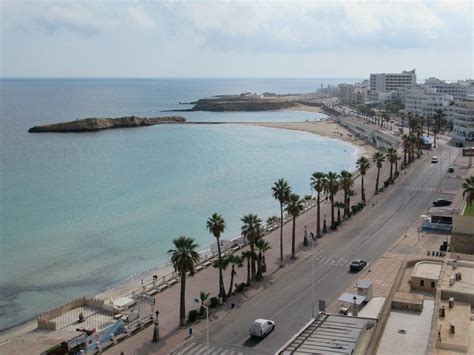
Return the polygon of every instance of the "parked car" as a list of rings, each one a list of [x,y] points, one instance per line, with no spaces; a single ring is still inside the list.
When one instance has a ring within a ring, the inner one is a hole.
[[[438,163],[439,160],[437,156],[433,156],[431,160],[431,163]]]
[[[249,331],[250,335],[251,336],[260,338],[264,338],[275,329],[275,322],[270,320],[262,319],[256,319],[252,324]]]
[[[448,206],[452,204],[452,201],[445,199],[440,198],[433,201],[433,205],[439,207],[444,206]]]
[[[449,167],[448,169],[448,173],[454,173],[454,167]]]
[[[354,259],[356,260],[352,260],[350,266],[350,271],[359,271],[363,269],[367,264],[367,261],[359,259]]]

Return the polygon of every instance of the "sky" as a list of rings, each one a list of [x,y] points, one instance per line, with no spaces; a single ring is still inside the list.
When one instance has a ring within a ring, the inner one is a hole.
[[[0,77],[233,77],[368,78],[370,73],[395,72],[416,68],[418,78],[436,77],[447,80],[473,78],[473,55],[474,9],[472,0],[417,1],[413,0],[386,1],[317,1],[258,1],[254,0],[226,1],[91,0],[0,0],[1,41],[0,46]]]

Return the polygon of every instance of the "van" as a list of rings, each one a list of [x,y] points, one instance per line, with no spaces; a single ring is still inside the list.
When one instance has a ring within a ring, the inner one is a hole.
[[[260,338],[264,338],[270,333],[274,330],[275,326],[275,322],[274,322],[270,320],[260,319],[256,319],[252,324],[249,331],[250,335],[251,336]]]
[[[439,160],[437,156],[433,156],[431,160],[431,163],[438,163],[438,159]]]

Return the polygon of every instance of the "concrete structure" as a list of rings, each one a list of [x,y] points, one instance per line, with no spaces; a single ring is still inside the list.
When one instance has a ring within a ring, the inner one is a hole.
[[[341,103],[350,105],[354,103],[355,102],[354,93],[354,86],[351,84],[339,84],[338,87],[338,96],[340,97]]]
[[[409,71],[404,71],[401,73],[389,73],[371,74],[369,82],[371,91],[382,92],[390,92],[395,90],[403,86],[416,84],[416,76],[415,69]]]
[[[411,288],[415,289],[419,289],[429,291],[436,291],[436,287],[440,276],[442,266],[442,262],[421,261],[416,264],[413,270],[410,280],[410,284]]]
[[[434,116],[437,110],[446,111],[453,100],[453,96],[445,94],[440,94],[433,88],[418,86],[402,88],[400,92],[400,99],[405,106],[405,111],[425,118]]]
[[[456,101],[454,105],[450,106],[447,112],[447,117],[449,122],[452,122],[453,132],[453,141],[461,143],[470,145],[474,144],[474,97],[470,100]]]
[[[474,217],[470,216],[464,216],[458,215],[453,217],[453,225],[451,241],[451,251],[454,252],[468,254],[474,254]]]
[[[438,314],[436,330],[437,330],[437,334],[436,345],[437,349],[442,349],[450,351],[454,351],[464,353],[468,352],[469,348],[470,338],[469,334],[470,330],[470,318],[471,306],[469,303],[457,302],[454,303],[454,307],[451,308],[448,301],[442,300],[440,303],[440,311]]]
[[[334,315],[319,314],[317,318],[309,322],[288,342],[279,349],[276,354],[286,355],[295,354],[321,354],[325,353],[336,354],[364,353],[363,349],[359,348],[365,343],[359,341],[364,335],[364,333],[370,333],[376,323],[375,319]]]
[[[394,309],[409,310],[421,312],[423,309],[424,296],[419,294],[410,293],[404,292],[397,292],[392,299],[392,308]]]
[[[371,300],[373,296],[372,286],[373,282],[369,280],[360,280],[356,283],[357,295],[365,297],[365,301],[367,302]]]
[[[392,354],[390,355],[398,354],[402,355],[411,354],[425,354],[428,348],[431,324],[434,308],[434,301],[425,299],[422,313],[405,310],[392,310],[386,324],[384,332],[380,340],[379,346],[377,350],[377,354],[381,355]]]

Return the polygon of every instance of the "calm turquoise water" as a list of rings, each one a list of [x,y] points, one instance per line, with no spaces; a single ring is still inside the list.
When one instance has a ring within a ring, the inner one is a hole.
[[[278,204],[271,196],[271,186],[279,177],[285,177],[299,194],[309,194],[309,175],[316,170],[339,170],[354,167],[355,151],[350,145],[301,132],[243,126],[237,124],[215,125],[158,126],[77,134],[29,134],[25,131],[33,125],[92,116],[159,115],[161,110],[178,107],[177,102],[194,100],[202,96],[245,91],[310,92],[319,86],[320,81],[243,79],[238,80],[1,80],[1,201],[0,330],[33,317],[39,312],[79,296],[96,292],[127,277],[166,262],[172,239],[182,234],[194,237],[204,250],[213,240],[204,228],[207,217],[216,211],[223,215],[228,225],[224,238],[238,235],[241,215],[254,211],[264,218],[278,213]],[[319,119],[320,115],[289,111],[260,113],[185,113],[189,121],[299,121]]]

